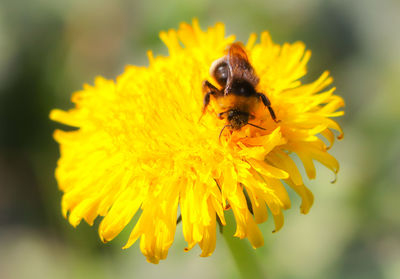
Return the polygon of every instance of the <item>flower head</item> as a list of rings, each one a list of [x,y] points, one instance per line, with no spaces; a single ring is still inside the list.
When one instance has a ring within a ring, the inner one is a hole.
[[[313,202],[313,195],[305,185],[291,154],[299,156],[310,180],[316,176],[314,160],[318,161],[336,173],[339,168],[337,160],[326,152],[335,140],[333,130],[342,131],[337,123],[330,118],[342,115],[338,109],[344,105],[342,98],[333,94],[334,88],[326,89],[333,80],[326,71],[315,82],[303,84],[299,79],[305,75],[310,53],[301,42],[281,46],[273,43],[267,31],[262,33],[260,43],[256,43],[256,35],[252,33],[245,47],[249,60],[260,80],[257,90],[266,94],[270,100],[279,122],[274,122],[265,106],[258,106],[254,124],[267,128],[263,130],[248,124],[237,131],[229,131],[218,138],[225,121],[217,118],[217,104],[213,100],[200,121],[203,103],[202,81],[213,79],[209,74],[210,63],[226,54],[226,50],[235,40],[234,36],[225,37],[223,24],[218,24],[203,32],[196,21],[191,25],[183,23],[177,31],[161,32],[160,37],[169,49],[169,57],[155,56],[149,51],[150,66],[146,67],[129,66],[115,81],[97,77],[94,86],[85,85],[83,90],[72,95],[76,107],[68,111],[52,110],[50,119],[78,128],[68,132],[56,130],[54,136],[60,147],[61,154],[56,171],[59,188],[63,191],[62,212],[72,225],[77,226],[83,218],[90,226],[98,216],[103,216],[99,228],[101,241],[110,241],[118,235],[136,214],[140,215],[124,248],[128,248],[140,237],[140,248],[149,261],[155,263],[165,258],[173,241],[179,214],[182,218],[182,228],[188,251],[198,243],[202,250],[201,256],[210,256],[216,247],[216,223],[226,224],[223,211],[232,209],[236,220],[236,237],[248,238],[253,247],[263,246],[263,238],[258,225],[266,221],[268,207],[275,222],[275,232],[283,226],[283,211],[291,206],[287,188],[292,188],[302,198],[301,213],[307,213]]]

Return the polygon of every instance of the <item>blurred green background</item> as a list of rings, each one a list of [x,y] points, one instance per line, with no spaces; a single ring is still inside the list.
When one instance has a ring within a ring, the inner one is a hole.
[[[177,1],[105,1],[1,0],[0,8],[0,278],[182,278],[241,278],[224,240],[219,234],[215,253],[210,258],[200,258],[198,248],[184,254],[185,243],[179,226],[168,259],[157,265],[148,264],[141,254],[138,243],[128,250],[119,250],[127,238],[126,232],[110,244],[101,244],[95,229],[83,223],[75,230],[61,217],[59,192],[54,177],[54,171],[59,154],[58,147],[52,138],[54,128],[65,128],[47,119],[51,108],[71,109],[70,94],[81,88],[83,83],[92,83],[97,74],[113,79],[122,72],[126,64],[147,65],[146,50],[151,49],[157,54],[166,54],[167,50],[158,39],[158,31],[178,27],[179,23],[197,17],[203,29],[220,21],[226,24],[227,34],[237,34],[238,39],[246,41],[251,32],[270,31],[273,39],[279,43],[301,40],[313,51],[307,79],[314,79],[326,69],[331,70],[338,93],[346,99],[346,115],[338,120],[345,130],[345,139],[335,144],[332,152],[339,160],[341,168],[336,184],[329,184],[334,175],[320,166],[317,179],[306,183],[315,194],[316,202],[310,213],[304,216],[299,213],[300,200],[291,192],[294,207],[285,213],[285,226],[278,234],[271,234],[273,222],[261,225],[265,238],[265,246],[255,251],[265,273],[271,278],[400,278],[400,32],[400,2],[396,0],[370,1],[300,0],[278,1]]]

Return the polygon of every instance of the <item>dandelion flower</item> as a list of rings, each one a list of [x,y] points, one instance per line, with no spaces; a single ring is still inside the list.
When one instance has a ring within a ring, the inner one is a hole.
[[[51,119],[76,128],[72,131],[55,130],[54,138],[60,145],[60,157],[56,171],[59,188],[63,191],[62,212],[74,228],[84,219],[90,226],[98,216],[103,216],[98,229],[102,242],[110,241],[118,235],[137,213],[139,217],[124,248],[128,248],[140,238],[140,249],[149,262],[156,263],[167,257],[168,249],[172,245],[177,225],[177,218],[181,215],[183,235],[187,243],[186,252],[198,244],[202,250],[201,256],[211,256],[216,246],[216,224],[226,225],[225,210],[232,210],[236,221],[236,237],[248,239],[254,248],[263,246],[263,237],[257,224],[267,221],[269,208],[277,232],[283,225],[283,211],[292,206],[286,189],[291,188],[303,199],[299,210],[306,215],[313,203],[313,193],[303,184],[303,179],[293,157],[299,157],[310,180],[317,176],[313,161],[318,161],[337,174],[339,168],[338,161],[327,152],[335,139],[333,129],[341,135],[341,127],[330,118],[344,114],[339,110],[344,104],[342,98],[333,94],[335,88],[326,89],[333,81],[326,71],[314,82],[303,84],[300,80],[306,73],[306,65],[311,55],[302,42],[280,45],[274,43],[267,32],[262,32],[259,44],[253,33],[245,46],[250,61],[260,79],[257,90],[266,93],[280,122],[274,122],[265,107],[261,106],[257,112],[256,124],[267,129],[263,130],[248,125],[219,139],[219,134],[225,123],[216,116],[216,104],[212,102],[204,116],[200,119],[203,103],[202,80],[213,80],[208,71],[213,61],[225,55],[227,49],[235,40],[234,36],[225,36],[223,24],[219,23],[203,32],[195,19],[192,24],[181,24],[179,29],[160,33],[160,37],[169,49],[169,56],[155,56],[148,51],[149,67],[128,66],[115,81],[97,77],[93,86],[88,85],[72,95],[73,109],[66,111],[55,109],[50,114]]]

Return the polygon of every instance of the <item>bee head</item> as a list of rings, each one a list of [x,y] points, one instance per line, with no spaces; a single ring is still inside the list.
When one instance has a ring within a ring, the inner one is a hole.
[[[233,109],[228,112],[227,119],[230,124],[231,125],[233,130],[238,130],[242,128],[244,126],[248,124],[249,116],[250,116],[249,113]]]
[[[249,119],[254,119],[254,116],[251,115],[247,112],[241,111],[236,109],[232,109],[228,111],[227,111],[221,114],[227,113],[227,119],[229,124],[225,125],[222,129],[220,133],[219,138],[220,139],[223,132],[226,127],[230,127],[234,130],[240,130],[243,126],[248,125],[264,130],[266,129],[264,128],[251,123],[248,123]]]

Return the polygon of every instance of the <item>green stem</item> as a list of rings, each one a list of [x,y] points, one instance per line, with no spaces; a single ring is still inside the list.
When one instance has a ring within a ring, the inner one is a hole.
[[[240,240],[239,238],[233,237],[235,229],[235,225],[234,218],[232,212],[225,212],[228,214],[225,214],[227,224],[228,225],[224,226],[223,236],[231,252],[233,258],[236,264],[238,270],[242,278],[266,278],[259,263],[254,250],[249,243],[247,239]]]

